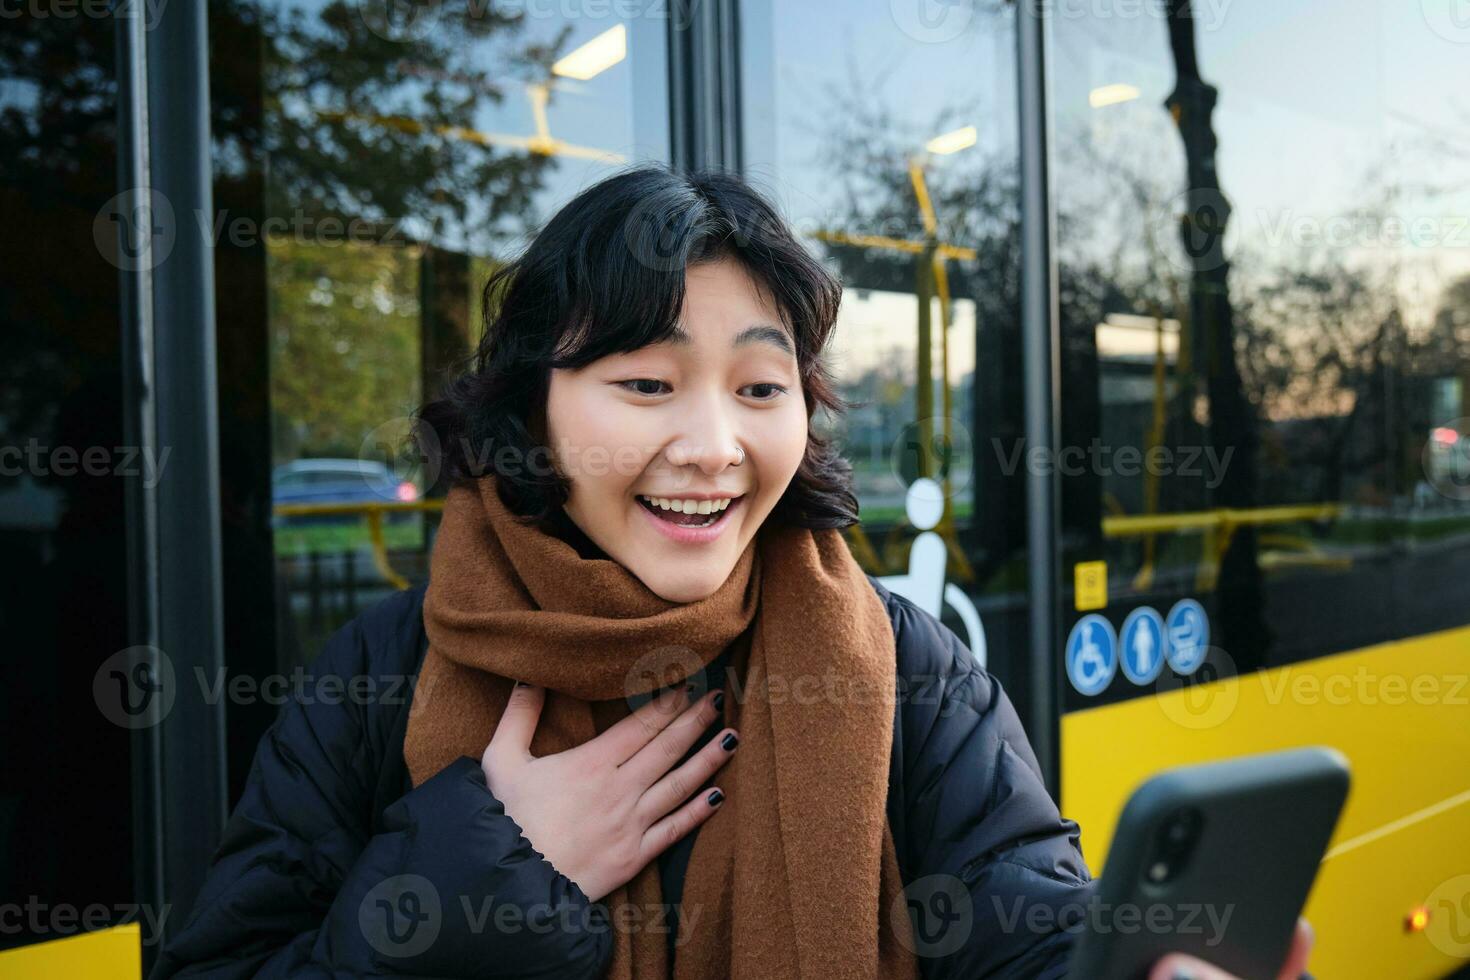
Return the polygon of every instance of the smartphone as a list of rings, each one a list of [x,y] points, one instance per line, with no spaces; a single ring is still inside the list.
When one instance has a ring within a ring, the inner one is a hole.
[[[1171,951],[1195,956],[1246,980],[1274,980],[1289,951],[1294,929],[1347,796],[1351,776],[1345,757],[1329,747],[1307,747],[1178,768],[1156,775],[1137,788],[1125,806],[1068,968],[1071,980],[1133,980],[1144,977],[1157,960]]]

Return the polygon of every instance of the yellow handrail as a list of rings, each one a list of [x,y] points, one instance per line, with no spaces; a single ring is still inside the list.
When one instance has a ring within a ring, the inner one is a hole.
[[[277,516],[334,516],[366,513],[371,511],[386,512],[423,512],[442,511],[444,501],[439,498],[428,498],[416,501],[395,501],[310,504],[279,504],[274,506],[273,511]]]
[[[414,501],[330,503],[318,504],[280,504],[273,508],[274,514],[281,517],[362,515],[367,521],[374,564],[379,573],[398,590],[407,590],[411,583],[393,569],[388,557],[382,519],[384,513],[424,513],[442,511],[444,503],[439,497]]]
[[[1340,516],[1342,504],[1330,504],[1276,506],[1244,509],[1220,508],[1204,511],[1151,515],[1109,515],[1102,518],[1104,536],[1112,538],[1127,537],[1159,532],[1218,529],[1237,526],[1325,520]]]
[[[1101,518],[1104,537],[1113,539],[1153,535],[1162,532],[1200,532],[1203,536],[1203,548],[1196,578],[1197,589],[1208,591],[1215,587],[1221,561],[1238,527],[1327,520],[1337,518],[1344,508],[1340,503],[1290,505],[1253,508],[1219,508],[1203,511],[1150,515],[1109,515]],[[1135,587],[1142,589],[1151,586],[1153,569],[1150,557],[1135,577]]]

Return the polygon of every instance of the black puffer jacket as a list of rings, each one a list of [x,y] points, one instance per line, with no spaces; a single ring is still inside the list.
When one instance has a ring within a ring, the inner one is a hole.
[[[425,649],[421,588],[393,596],[361,614],[331,637],[311,673],[259,745],[247,788],[229,821],[192,915],[163,951],[151,978],[409,976],[470,978],[599,978],[613,946],[608,913],[535,851],[487,788],[477,760],[465,757],[414,789],[401,756],[415,676]],[[924,978],[1061,977],[1073,935],[1055,924],[1090,896],[1090,876],[1078,848],[1078,826],[1060,816],[1039,777],[1036,761],[1007,696],[952,632],[916,606],[873,582],[891,617],[897,644],[899,687],[887,808],[910,905],[917,915],[916,950]],[[651,918],[627,928],[662,928]]]

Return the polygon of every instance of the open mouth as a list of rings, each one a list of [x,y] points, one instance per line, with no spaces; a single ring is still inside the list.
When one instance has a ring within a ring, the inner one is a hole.
[[[727,516],[731,508],[737,507],[744,495],[712,501],[699,501],[670,498],[649,497],[641,494],[636,497],[641,506],[659,520],[676,527],[695,529],[711,527],[720,522]]]
[[[684,545],[708,544],[718,540],[727,527],[732,526],[731,517],[745,502],[745,494],[714,502],[675,501],[638,494],[638,507],[648,515],[648,524],[666,538]],[[709,513],[699,513],[708,505]]]

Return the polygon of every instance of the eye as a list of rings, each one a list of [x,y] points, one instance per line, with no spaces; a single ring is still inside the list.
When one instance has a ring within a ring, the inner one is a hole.
[[[666,384],[659,379],[645,378],[641,378],[615,382],[620,386],[637,394],[648,396],[656,396],[662,392],[655,390],[651,391],[643,389],[639,389],[631,386],[646,385],[661,386]]]
[[[787,393],[787,389],[783,386],[773,383],[755,383],[746,387],[753,389],[773,389],[772,393],[764,395],[758,395],[752,396],[762,401],[771,400],[780,395]]]

